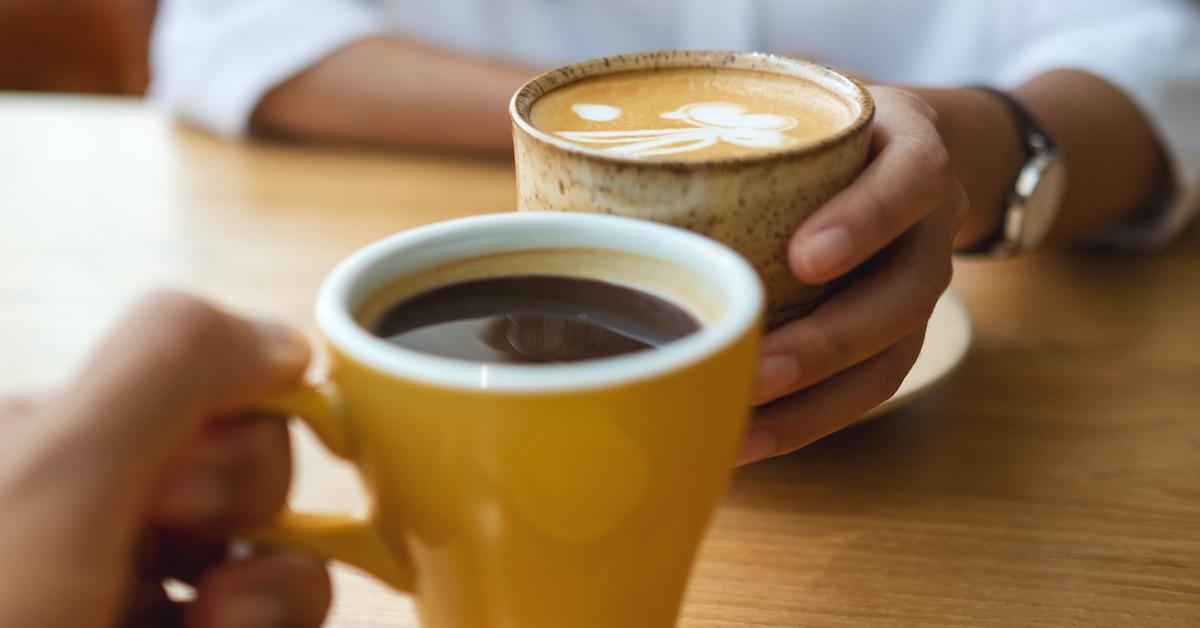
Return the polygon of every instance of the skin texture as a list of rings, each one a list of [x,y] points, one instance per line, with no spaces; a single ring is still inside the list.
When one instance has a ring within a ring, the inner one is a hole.
[[[324,566],[301,556],[268,552],[233,561],[225,554],[231,530],[266,521],[283,505],[290,480],[288,437],[284,423],[275,418],[230,413],[265,392],[301,375],[309,355],[302,335],[274,324],[241,320],[188,297],[165,293],[149,298],[131,312],[96,352],[74,381],[55,391],[0,400],[0,564],[21,567],[0,569],[0,626],[156,626],[223,627],[318,626],[331,598]],[[194,585],[198,598],[186,606],[169,602],[160,584],[167,575]]]
[[[871,165],[859,179],[802,225],[793,238],[787,256],[798,281],[820,284],[871,262],[860,278],[810,316],[767,335],[759,371],[759,415],[747,437],[740,463],[790,452],[846,425],[892,395],[915,361],[931,311],[950,280],[952,250],[980,240],[999,225],[1001,209],[1024,161],[1012,118],[999,99],[977,90],[874,87],[878,110]],[[350,45],[279,86],[262,101],[252,123],[260,132],[317,140],[362,140],[396,146],[428,146],[500,153],[511,151],[506,105],[511,94],[534,71],[427,49],[394,38],[380,37]],[[1063,243],[1085,238],[1152,200],[1164,184],[1166,170],[1160,144],[1142,114],[1122,92],[1097,77],[1065,69],[1040,75],[1013,90],[1063,148],[1069,169],[1068,190],[1051,239]],[[409,122],[419,115],[428,121],[420,126]]]

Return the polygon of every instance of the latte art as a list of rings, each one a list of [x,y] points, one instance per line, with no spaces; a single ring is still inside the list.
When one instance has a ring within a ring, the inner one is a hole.
[[[622,113],[619,108],[607,105],[587,103],[580,103],[572,105],[572,109],[581,119],[598,122],[617,120]]]
[[[581,144],[604,144],[613,145],[605,151],[615,154],[645,157],[693,152],[708,148],[720,142],[747,148],[777,148],[796,143],[796,139],[782,133],[796,126],[796,120],[790,116],[766,114],[747,114],[744,107],[730,103],[699,103],[686,105],[674,111],[660,114],[660,118],[683,121],[693,128],[646,129],[627,131],[561,131],[557,135]],[[580,112],[580,104],[572,108],[584,119],[596,121],[595,117],[588,117]]]
[[[530,117],[535,127],[577,144],[617,156],[645,158],[699,159],[747,154],[784,149],[820,140],[849,125],[852,113],[842,100],[817,85],[802,79],[744,70],[713,68],[675,68],[624,72],[582,80],[550,92],[534,103]]]

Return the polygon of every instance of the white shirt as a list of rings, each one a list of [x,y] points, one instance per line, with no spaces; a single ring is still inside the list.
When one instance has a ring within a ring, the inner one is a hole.
[[[255,105],[269,89],[351,41],[378,33],[390,33],[465,53],[549,66],[623,52],[654,49],[753,49],[807,57],[861,74],[876,82],[944,86],[987,83],[1010,88],[1050,69],[1078,69],[1094,74],[1121,88],[1142,108],[1167,149],[1175,187],[1170,204],[1138,215],[1114,235],[1130,246],[1162,244],[1180,230],[1200,202],[1200,9],[1186,0],[324,0],[165,0],[161,5],[153,39],[151,96],[183,117],[228,137],[243,133]]]

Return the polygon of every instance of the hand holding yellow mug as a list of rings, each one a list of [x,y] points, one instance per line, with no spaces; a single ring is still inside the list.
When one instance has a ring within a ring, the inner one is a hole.
[[[264,406],[299,415],[334,453],[356,464],[373,505],[366,520],[285,512],[273,527],[250,532],[250,538],[349,563],[412,595],[426,628],[518,626],[522,628],[661,627],[674,625],[697,545],[726,482],[748,415],[764,297],[756,273],[740,256],[714,241],[674,228],[623,218],[555,213],[525,213],[467,218],[405,232],[363,249],[338,265],[321,288],[315,311],[333,364],[325,381],[278,395]],[[688,311],[702,323],[698,332],[652,350],[566,364],[485,364],[440,357],[397,347],[369,333],[362,324],[362,312],[381,289],[401,296],[456,282],[509,275],[547,275],[597,279],[653,294]]]

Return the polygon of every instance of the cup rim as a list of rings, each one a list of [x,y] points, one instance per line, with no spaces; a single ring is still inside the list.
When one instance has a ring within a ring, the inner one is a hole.
[[[602,388],[663,375],[693,365],[735,343],[747,332],[756,333],[764,305],[764,293],[757,273],[740,255],[714,240],[677,228],[641,220],[613,216],[554,212],[526,212],[474,216],[431,224],[395,234],[358,250],[337,265],[323,282],[316,301],[316,321],[326,340],[350,359],[392,376],[444,388],[509,392],[561,392]],[[366,297],[401,274],[417,272],[454,260],[503,252],[576,246],[649,256],[689,269],[724,294],[725,311],[697,332],[657,349],[567,364],[535,365],[480,363],[431,355],[395,346],[371,334],[355,321],[355,311]],[[388,274],[380,269],[381,265],[405,266],[404,270]],[[372,274],[388,277],[368,286]]]
[[[523,132],[538,140],[570,153],[615,164],[648,166],[661,168],[692,170],[725,165],[748,165],[813,155],[850,141],[873,121],[875,114],[875,103],[870,93],[860,81],[823,65],[772,53],[748,51],[694,50],[662,50],[628,53],[586,60],[545,72],[529,80],[515,92],[509,103],[509,113],[511,122]],[[825,138],[791,148],[707,159],[649,159],[616,155],[566,141],[536,128],[528,118],[533,104],[541,96],[561,87],[587,78],[631,70],[665,68],[713,67],[705,64],[718,60],[729,62],[737,59],[762,60],[768,67],[755,69],[812,80],[825,87],[831,83],[850,89],[859,108],[859,114],[848,126]],[[531,93],[542,89],[547,82],[554,85],[535,97]]]

